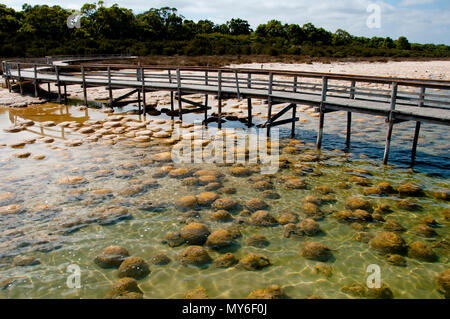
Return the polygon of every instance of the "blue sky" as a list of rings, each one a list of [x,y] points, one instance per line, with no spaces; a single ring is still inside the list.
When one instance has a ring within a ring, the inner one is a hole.
[[[142,12],[152,7],[158,8],[165,6],[176,7],[183,16],[196,21],[200,19],[209,19],[217,23],[222,23],[234,17],[246,19],[254,27],[271,19],[276,19],[286,23],[296,23],[301,25],[311,21],[314,25],[323,27],[333,32],[340,28],[348,31],[354,35],[371,37],[376,36],[389,36],[395,39],[402,35],[407,37],[411,42],[445,44],[450,45],[450,0],[386,0],[382,1],[360,0],[221,0],[114,0],[104,1],[107,6],[117,3],[121,6],[133,9],[136,13]],[[79,9],[83,3],[95,1],[77,0],[8,0],[5,4],[19,10],[24,2],[32,5],[37,4],[59,5],[66,8]],[[366,10],[371,3],[379,4],[381,11],[381,28],[368,28],[366,24],[367,19],[370,14]]]

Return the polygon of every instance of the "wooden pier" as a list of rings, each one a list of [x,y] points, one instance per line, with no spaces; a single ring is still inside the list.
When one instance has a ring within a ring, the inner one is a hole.
[[[50,92],[50,83],[55,83],[57,87],[57,102],[67,101],[67,85],[82,85],[85,105],[88,101],[87,88],[103,86],[109,91],[109,106],[120,105],[121,101],[136,93],[139,112],[147,113],[146,93],[153,91],[170,91],[171,117],[178,116],[182,120],[183,114],[195,112],[204,112],[206,122],[208,118],[208,96],[215,95],[218,101],[218,110],[217,121],[220,129],[222,124],[222,107],[224,99],[235,98],[248,101],[247,126],[253,125],[252,99],[262,99],[267,101],[267,120],[262,126],[266,128],[269,136],[271,127],[291,123],[291,135],[295,136],[295,122],[299,120],[297,116],[297,105],[308,105],[316,108],[319,113],[319,124],[316,144],[317,148],[321,149],[326,114],[331,112],[345,111],[347,115],[346,136],[346,146],[350,148],[352,113],[361,113],[385,117],[388,124],[383,162],[387,164],[394,124],[406,121],[415,121],[416,125],[412,145],[411,162],[414,164],[421,123],[432,123],[438,125],[450,125],[450,81],[421,79],[395,78],[371,76],[308,72],[198,67],[150,66],[128,64],[94,63],[91,62],[134,57],[125,57],[67,58],[57,60],[48,58],[42,63],[7,61],[2,62],[5,84],[11,90],[12,82],[17,83],[23,95],[23,83],[28,82],[34,84],[34,95],[38,96],[41,85],[46,84]],[[205,94],[205,103],[195,102],[183,97],[190,94]],[[128,93],[114,98],[113,90],[130,89]],[[278,113],[273,114],[274,107],[278,104],[287,104]],[[183,103],[192,104],[195,108],[183,109]],[[288,112],[292,113],[290,118],[279,119]],[[177,111],[174,107],[177,99]]]

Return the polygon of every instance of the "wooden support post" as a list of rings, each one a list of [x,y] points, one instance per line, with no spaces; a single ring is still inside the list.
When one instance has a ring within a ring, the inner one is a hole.
[[[10,69],[8,64],[6,61],[5,66],[6,64],[7,83],[9,92],[10,94],[12,90],[12,86],[10,80]]]
[[[237,97],[240,101],[241,98],[239,84],[239,80],[238,73],[239,72],[235,71],[235,77],[236,87],[237,93]]]
[[[145,115],[147,111],[146,104],[145,85],[145,72],[143,67],[141,67],[141,73],[142,89],[143,103],[143,107],[144,115]]]
[[[293,92],[296,93],[297,91],[297,84],[298,78],[296,74],[294,77],[294,79]]]
[[[297,104],[294,104],[292,110],[292,119],[291,134],[291,138],[294,138],[295,134],[295,128],[296,112]]]
[[[34,65],[34,97],[38,98],[38,88],[37,71],[37,67],[38,66]]]
[[[171,114],[171,118],[173,121],[174,117],[174,93],[171,89],[170,94],[170,98]],[[168,73],[168,77],[169,83],[172,83],[172,78],[171,71],[169,68]]]
[[[420,130],[421,126],[421,122],[417,120],[416,124],[414,136],[413,141],[411,157],[411,166],[413,167],[415,164],[415,160],[417,147]],[[422,107],[424,102],[425,92],[425,88],[423,85],[420,89],[418,107]]]
[[[182,112],[181,90],[181,78],[180,69],[178,68],[176,69],[177,83],[178,103],[179,113],[179,117],[182,122]]]
[[[142,111],[141,102],[141,91],[139,90],[137,91],[138,95],[138,105],[139,115],[140,115]]]
[[[388,119],[389,121],[388,125],[388,129],[386,137],[385,148],[383,159],[383,164],[386,165],[388,161],[391,140],[393,127],[394,123],[394,116],[393,112],[395,109],[396,100],[397,96],[397,86],[398,86],[396,82],[394,82],[393,84],[392,82],[391,98],[390,111]]]
[[[346,148],[348,148],[350,147],[351,133],[351,128],[352,116],[352,112],[347,112],[347,121],[346,138]]]
[[[350,148],[351,132],[352,113],[352,112],[347,112],[347,120],[346,139],[346,148]],[[355,96],[356,81],[352,80],[351,83],[350,91],[350,95],[349,98],[354,100]]]
[[[61,103],[61,90],[60,81],[59,70],[58,66],[55,66],[55,70],[57,82],[58,90],[58,95],[57,102],[60,103]]]
[[[82,78],[83,92],[84,104],[87,105],[87,93],[86,82],[84,66],[82,64],[81,68]]]
[[[252,102],[251,98],[247,98],[248,112],[247,126],[249,127],[252,126]],[[251,77],[251,73],[248,73],[247,80],[247,88],[251,88],[252,81]]]
[[[220,69],[218,72],[218,128],[221,129],[222,125],[221,120],[222,122],[222,99],[221,95],[222,85],[222,72]]]
[[[23,95],[23,88],[21,76],[21,67],[19,63],[17,64],[18,76],[19,86],[20,90],[20,94]]]
[[[111,75],[111,70],[109,65],[107,68],[108,82],[109,100],[109,106],[112,107],[113,107],[113,97]]]
[[[316,147],[319,151],[321,148],[323,135],[324,121],[325,110],[324,103],[326,100],[327,89],[328,83],[328,79],[325,75],[322,79],[322,86],[321,101],[320,105],[319,124],[319,129],[317,138]]]
[[[247,125],[249,128],[252,124],[252,103],[251,98],[249,98],[247,99],[248,109],[248,116]]]
[[[266,130],[267,136],[270,136],[271,119],[272,107],[272,98],[273,80],[273,73],[270,72],[269,74],[269,78],[268,97],[268,113],[267,128]]]
[[[65,81],[63,84],[64,89],[63,93],[64,91],[64,102],[66,103],[68,102],[67,93],[67,89]]]
[[[208,115],[207,113],[208,109],[208,105],[209,95],[207,94],[205,94],[205,103],[204,120],[204,121],[207,126],[207,121]],[[205,71],[205,85],[209,85],[208,80],[208,71]]]
[[[49,99],[50,99],[51,93],[51,89],[50,82],[47,82],[47,86],[49,95]]]

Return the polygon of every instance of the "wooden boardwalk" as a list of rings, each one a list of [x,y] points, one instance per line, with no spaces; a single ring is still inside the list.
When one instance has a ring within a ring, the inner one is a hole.
[[[47,83],[50,92],[50,83],[56,83],[58,90],[58,101],[67,100],[66,86],[77,84],[83,88],[85,105],[88,101],[87,88],[103,86],[109,91],[109,104],[113,106],[133,94],[137,92],[139,109],[147,112],[145,93],[151,91],[169,91],[171,96],[171,115],[182,118],[183,114],[194,112],[204,112],[206,122],[208,114],[208,95],[215,95],[218,100],[218,112],[217,121],[220,129],[222,121],[222,100],[229,98],[246,99],[248,104],[247,124],[252,125],[252,98],[267,100],[267,121],[264,125],[270,135],[270,128],[279,125],[291,123],[293,136],[295,124],[299,119],[296,115],[297,105],[307,105],[315,107],[319,113],[319,125],[316,146],[321,149],[325,116],[328,112],[347,111],[347,131],[346,146],[350,146],[352,112],[384,116],[388,125],[383,163],[387,163],[394,124],[405,121],[416,121],[416,127],[413,141],[411,161],[413,165],[415,157],[421,122],[426,122],[441,125],[450,125],[450,81],[397,78],[306,72],[270,71],[265,70],[191,67],[159,67],[125,64],[93,64],[84,62],[102,61],[119,57],[96,57],[94,58],[68,58],[61,60],[47,59],[46,63],[36,63],[3,61],[4,80],[11,91],[12,81],[23,91],[22,84],[28,81],[34,84],[35,96],[39,93],[41,84]],[[190,94],[205,94],[205,103],[194,102],[183,97]],[[127,94],[114,98],[113,90],[126,88],[131,90]],[[275,115],[272,111],[275,104],[288,104]],[[183,103],[193,104],[196,108],[183,109]],[[279,119],[289,112],[293,115],[289,118]]]

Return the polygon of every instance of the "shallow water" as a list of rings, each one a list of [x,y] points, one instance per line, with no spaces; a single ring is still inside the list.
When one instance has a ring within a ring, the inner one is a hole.
[[[124,190],[152,177],[162,164],[149,161],[152,155],[171,149],[155,140],[148,144],[132,143],[120,133],[114,144],[104,144],[105,138],[89,143],[83,135],[71,129],[57,126],[40,128],[39,122],[52,121],[58,123],[69,121],[103,120],[109,116],[97,109],[80,110],[77,106],[46,104],[22,109],[0,109],[0,130],[15,122],[30,118],[36,124],[18,133],[1,133],[0,144],[7,144],[0,148],[0,193],[12,193],[14,197],[4,200],[1,205],[18,204],[22,208],[17,214],[0,215],[0,280],[11,278],[15,281],[7,288],[0,291],[0,298],[103,298],[117,277],[117,269],[100,269],[93,261],[100,250],[111,245],[125,246],[131,254],[148,260],[157,253],[166,253],[173,261],[165,266],[150,265],[151,274],[138,282],[146,298],[180,298],[189,290],[202,285],[211,298],[246,298],[251,291],[273,284],[281,285],[290,298],[306,298],[315,294],[327,298],[351,298],[340,290],[345,285],[366,282],[368,265],[377,263],[381,268],[381,280],[391,288],[396,298],[441,298],[434,281],[438,273],[448,268],[449,249],[433,248],[439,258],[438,262],[429,263],[406,257],[407,267],[398,267],[389,264],[367,244],[352,239],[356,231],[348,224],[338,222],[331,214],[343,210],[346,198],[362,194],[364,187],[353,184],[347,189],[339,186],[353,175],[348,169],[364,169],[372,175],[362,174],[374,185],[382,181],[389,182],[395,187],[406,181],[421,184],[428,196],[410,198],[423,209],[410,211],[397,208],[398,196],[365,196],[374,206],[378,203],[389,204],[394,211],[383,217],[396,220],[408,230],[400,234],[406,242],[423,241],[431,245],[443,240],[449,240],[449,221],[444,218],[443,211],[449,208],[448,202],[430,196],[429,191],[448,189],[450,148],[448,127],[422,124],[415,170],[408,168],[414,122],[395,125],[389,167],[380,165],[384,148],[385,126],[383,118],[353,114],[352,148],[345,152],[345,113],[326,114],[321,161],[304,164],[322,175],[309,173],[302,177],[308,184],[307,190],[286,190],[281,183],[274,182],[275,189],[282,197],[277,200],[266,199],[274,216],[285,208],[297,213],[302,220],[301,199],[308,195],[316,195],[315,186],[331,185],[335,202],[321,205],[321,210],[329,214],[318,223],[324,232],[319,236],[296,239],[283,237],[283,226],[259,227],[241,224],[242,236],[231,249],[238,258],[250,252],[262,253],[270,258],[272,265],[259,271],[248,271],[235,268],[219,269],[212,264],[204,268],[184,266],[177,261],[177,256],[186,246],[172,248],[161,242],[167,232],[181,230],[183,214],[172,205],[177,198],[205,191],[203,186],[184,186],[179,179],[167,177],[157,178],[158,188],[146,188],[136,195],[120,194]],[[333,250],[333,259],[327,262],[333,267],[333,275],[328,278],[312,273],[317,262],[300,257],[299,250],[303,241],[318,241]],[[236,177],[229,175],[227,167],[210,164],[179,164],[192,169],[210,167],[226,174],[222,185],[236,187],[236,194],[220,196],[236,198],[239,202],[261,196],[261,192],[253,189],[248,177]],[[309,112],[300,112],[301,122],[296,123],[296,139],[301,140],[300,154],[313,151],[317,127],[317,118]],[[87,216],[98,208],[110,205],[126,206],[133,218],[106,225],[97,222],[87,223]],[[436,237],[426,238],[414,233],[413,229],[424,216],[433,217],[440,225]],[[66,284],[69,264],[77,264],[81,269],[81,289],[69,289]],[[53,137],[55,141],[49,144],[37,141],[18,150],[7,145],[24,139],[43,135]],[[18,254],[39,257],[40,265],[22,267],[13,265],[12,258]],[[213,221],[210,216],[211,209],[201,209],[200,222],[205,223],[212,231],[233,224]],[[271,243],[263,248],[247,246],[246,239],[254,234],[263,234]],[[70,186],[57,185],[56,180],[67,175],[84,177],[85,183]],[[148,200],[166,203],[164,210],[153,212],[140,209],[138,205]],[[43,154],[47,158],[40,160],[14,158],[13,153],[26,150],[32,155]],[[288,125],[280,129],[280,145],[287,146],[290,130]],[[134,120],[171,119],[164,115],[156,116],[124,115]],[[366,223],[369,232],[375,234],[383,229],[383,223]],[[82,138],[83,145],[75,147],[64,146],[65,139]],[[147,127],[160,127],[164,131],[181,124],[167,122],[162,124],[150,123]],[[107,188],[112,193],[95,197],[90,191]],[[291,168],[279,170],[274,177],[293,175]],[[223,127],[244,128],[243,123],[228,121]],[[190,123],[202,115],[184,116],[184,123]],[[65,223],[77,220],[79,228],[69,229]],[[115,109],[115,114],[123,114],[132,108]],[[209,250],[212,259],[224,252]],[[298,155],[281,153],[294,162]],[[35,207],[48,204],[46,209]],[[263,107],[255,105],[255,112]],[[213,131],[216,124],[210,123]]]

